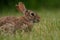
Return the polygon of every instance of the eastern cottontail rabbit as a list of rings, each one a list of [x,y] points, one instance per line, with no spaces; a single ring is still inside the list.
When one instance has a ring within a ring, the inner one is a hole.
[[[4,27],[6,31],[7,27],[9,31],[10,25],[9,27],[7,26],[6,27],[2,25],[8,25],[10,24],[14,26],[11,26],[15,29],[10,31],[16,31],[17,29],[27,31],[31,31],[34,23],[38,23],[40,21],[40,17],[34,12],[30,10],[28,10],[26,9],[24,4],[21,2],[19,2],[17,6],[16,4],[16,6],[19,12],[20,10],[24,15],[19,17],[15,17],[9,16],[0,18],[0,28],[2,28],[2,26],[4,30]],[[7,23],[8,24],[6,24],[6,23]]]

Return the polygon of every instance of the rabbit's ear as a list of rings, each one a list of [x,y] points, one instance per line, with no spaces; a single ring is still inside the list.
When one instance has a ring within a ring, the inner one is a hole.
[[[16,4],[16,6],[19,12],[20,11],[24,13],[26,10],[25,5],[21,2],[19,2],[17,6]]]

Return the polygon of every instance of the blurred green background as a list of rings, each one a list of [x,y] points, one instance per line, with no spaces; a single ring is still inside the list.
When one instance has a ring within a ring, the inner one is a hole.
[[[22,2],[27,6],[25,7],[29,9],[36,10],[42,8],[50,9],[54,8],[52,9],[59,8],[60,8],[60,0],[0,0],[0,11],[4,10],[4,8],[6,8],[10,10],[10,9],[13,10],[11,9],[16,9],[15,6],[17,3],[21,1]]]

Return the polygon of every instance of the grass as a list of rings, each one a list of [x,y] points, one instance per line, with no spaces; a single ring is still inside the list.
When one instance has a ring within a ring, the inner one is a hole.
[[[4,35],[0,35],[0,40],[60,40],[60,10],[42,10],[38,11],[38,12],[41,18],[39,23],[35,24],[33,28],[31,33],[19,33],[14,36],[11,35],[7,36],[9,35],[5,36],[7,35],[2,36]],[[5,10],[1,16],[9,15],[7,16],[11,15],[18,16],[20,15],[16,12],[7,12]],[[4,15],[4,13],[5,13],[5,14]],[[10,13],[11,13],[11,14],[10,15]],[[14,15],[14,13],[15,13],[15,14]],[[16,15],[16,13],[17,13],[17,14]]]

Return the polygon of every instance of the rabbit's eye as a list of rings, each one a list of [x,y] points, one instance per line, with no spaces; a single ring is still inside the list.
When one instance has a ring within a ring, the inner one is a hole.
[[[31,13],[32,16],[34,16],[34,13]]]

